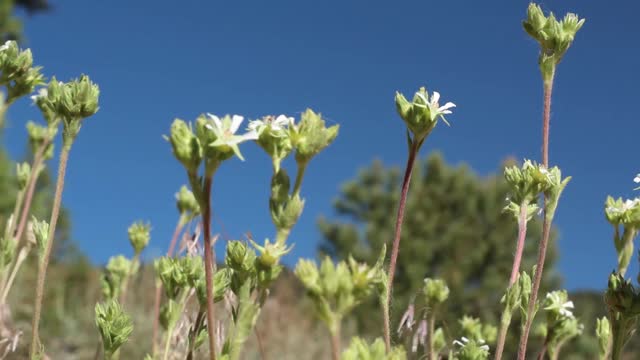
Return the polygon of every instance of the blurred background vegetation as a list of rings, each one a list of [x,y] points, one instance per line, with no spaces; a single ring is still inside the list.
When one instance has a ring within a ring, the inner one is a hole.
[[[421,286],[425,277],[440,277],[446,280],[451,290],[444,325],[455,330],[462,315],[478,316],[483,322],[497,325],[501,308],[499,304],[510,274],[517,223],[503,212],[507,190],[499,167],[493,175],[481,177],[465,166],[450,166],[441,155],[435,154],[420,162],[414,175],[401,244],[394,293],[393,324],[397,325],[398,320]],[[55,253],[48,276],[42,334],[49,356],[53,359],[93,359],[98,342],[98,336],[94,322],[94,306],[100,297],[100,266],[89,262],[77,249],[71,237],[71,214],[64,209],[58,228]],[[335,200],[335,213],[319,218],[318,227],[324,238],[318,253],[343,260],[351,254],[358,260],[373,264],[382,245],[391,240],[400,184],[400,169],[387,167],[376,160],[352,179],[345,182]],[[275,285],[257,326],[268,359],[329,359],[327,333],[311,316],[310,305],[304,298],[302,288],[290,271],[285,271]],[[122,359],[141,359],[151,347],[151,336],[154,278],[151,264],[144,264],[134,281],[125,308],[134,318],[135,328],[132,340],[122,348]],[[562,359],[592,359],[597,352],[594,330],[596,317],[604,315],[605,310],[602,293],[598,291],[579,291],[569,294],[576,307],[575,313],[585,326],[584,334],[567,346]],[[11,358],[26,359],[36,274],[35,261],[32,257],[22,271],[9,301],[15,326],[23,331],[19,351]],[[0,0],[0,33],[3,39],[22,39],[22,21],[16,15],[16,11],[29,15],[50,10],[47,0]],[[10,159],[5,149],[0,128],[0,232],[13,208],[16,190],[15,161],[28,159],[32,156],[27,150],[21,159]],[[373,300],[357,310],[344,329],[345,339],[357,332],[367,337],[381,336],[378,304]],[[53,190],[48,172],[39,181],[32,213],[41,218],[48,217]],[[530,269],[535,261],[541,225],[535,221],[530,223],[523,269]],[[562,278],[554,267],[557,254],[553,246],[549,252],[543,290],[562,288]],[[259,358],[254,336],[245,354],[245,358]],[[513,335],[508,344],[505,358],[513,358],[517,333]],[[628,345],[629,358],[638,358],[640,342]],[[512,164],[508,159],[502,166]],[[397,337],[396,342],[407,341]]]

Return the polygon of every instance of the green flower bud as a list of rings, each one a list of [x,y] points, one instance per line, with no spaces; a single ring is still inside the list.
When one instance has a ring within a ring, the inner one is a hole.
[[[7,87],[8,94],[6,99],[7,103],[11,103],[18,98],[33,92],[35,86],[43,83],[44,77],[40,72],[41,67],[34,67],[33,64],[32,54],[30,49],[20,50],[15,41],[9,41],[0,47],[0,84]]]
[[[56,124],[64,117],[60,109],[61,104],[63,100],[62,97],[65,92],[65,85],[63,82],[59,82],[54,76],[48,84],[46,88],[40,88],[36,94],[31,96],[32,101],[40,110],[44,118],[49,126],[57,128]]]
[[[18,163],[16,172],[17,176],[19,191],[24,191],[27,185],[27,183],[31,174],[31,167],[29,163],[25,162],[23,163]]]
[[[80,78],[71,81],[65,84],[62,89],[60,102],[58,105],[58,110],[66,122],[78,121],[89,117],[95,114],[99,109],[98,104],[100,92],[98,85],[94,84],[87,75],[82,74]]]
[[[568,183],[571,179],[570,176],[563,179],[561,174],[561,170],[557,167],[554,167],[548,170],[549,188],[545,192],[546,197],[547,201],[545,205],[545,215],[549,223],[551,222],[554,216],[558,203],[561,194],[564,189]]]
[[[608,288],[605,294],[605,302],[609,310],[610,311],[620,313],[624,316],[628,317],[633,316],[633,306],[636,301],[637,295],[636,291],[630,281],[625,279],[620,273],[612,273],[609,279]]]
[[[118,298],[123,289],[124,279],[130,274],[136,273],[137,269],[131,261],[122,255],[118,255],[110,258],[105,269],[101,282],[103,295],[107,299],[113,299]]]
[[[174,155],[178,161],[180,161],[187,171],[191,173],[196,173],[203,159],[203,151],[201,147],[201,144],[198,139],[193,133],[187,123],[180,119],[175,119],[171,126],[170,136],[165,138],[171,143]]]
[[[489,347],[484,340],[469,339],[465,337],[462,337],[461,340],[455,340],[453,345],[457,345],[459,348],[456,352],[456,360],[485,360],[489,358]]]
[[[439,105],[440,94],[434,91],[430,99],[425,88],[421,87],[415,94],[411,103],[402,94],[396,91],[395,102],[398,113],[405,123],[409,131],[413,134],[413,139],[409,142],[416,142],[419,147],[435,127],[440,118],[447,124],[449,124],[443,115],[451,114],[451,108],[455,107],[455,104],[449,102],[442,106]]]
[[[293,148],[288,127],[294,125],[294,119],[280,114],[278,117],[272,116],[266,116],[259,120],[250,121],[248,129],[257,133],[258,135],[257,143],[272,159],[276,173],[280,168],[281,161],[289,155]]]
[[[611,328],[607,317],[602,317],[601,319],[597,319],[596,330],[596,336],[598,340],[598,345],[600,358],[602,359],[606,358],[606,354],[608,353],[609,347],[609,343],[611,334],[610,333]]]
[[[184,268],[190,268],[190,264],[192,260],[186,260],[170,257],[162,257],[154,261],[154,266],[156,274],[162,283],[166,294],[169,299],[173,299],[175,300],[183,289],[190,287],[190,278]]]
[[[286,201],[281,203],[275,204],[275,202],[271,202],[271,214],[272,220],[277,229],[281,229],[290,230],[297,222],[301,215],[304,208],[305,201],[297,194],[292,195],[288,195]]]
[[[523,204],[528,207],[527,213],[529,218],[538,210],[537,203],[539,194],[549,189],[551,185],[548,180],[547,171],[544,167],[526,159],[521,168],[516,166],[506,167],[504,171],[505,180],[510,187],[510,195],[509,204],[505,210],[512,212],[518,220],[520,216],[520,208]]]
[[[105,354],[105,358],[109,358],[127,341],[133,330],[133,323],[131,319],[123,310],[117,301],[113,300],[105,303],[100,303],[95,306],[95,321],[101,336]]]
[[[386,352],[385,344],[383,340],[379,338],[375,340],[372,344],[369,344],[364,340],[358,337],[353,337],[349,346],[342,354],[342,359],[347,360],[406,360],[407,358],[404,350],[399,347],[394,347],[388,355]]]
[[[0,268],[4,269],[10,265],[14,259],[16,254],[17,241],[11,236],[7,238],[0,238]]]
[[[264,246],[261,246],[252,240],[250,240],[251,244],[260,252],[260,254],[257,259],[260,265],[265,268],[270,268],[277,265],[279,262],[281,257],[290,252],[293,246],[288,247],[284,244],[276,243],[270,243],[269,239],[266,239]]]
[[[254,263],[256,256],[253,250],[248,247],[245,243],[235,240],[237,241],[230,241],[227,246],[227,253],[225,259],[227,266],[237,272],[250,272],[254,270]]]
[[[142,251],[148,244],[150,240],[150,232],[151,228],[150,224],[146,224],[140,221],[139,221],[132,224],[128,229],[128,234],[129,240],[136,254],[140,254]]]
[[[53,158],[54,146],[52,141],[58,132],[57,126],[46,126],[48,127],[41,126],[33,122],[29,121],[26,126],[29,136],[29,142],[32,153],[35,154],[41,151],[42,146],[47,146],[42,153],[43,160],[47,160]]]
[[[174,299],[170,299],[161,307],[160,311],[159,318],[161,326],[166,330],[174,327],[180,318],[183,308],[182,304],[177,303]]]
[[[40,221],[33,215],[30,223],[33,233],[38,251],[38,254],[41,261],[43,260],[46,250],[48,242],[49,230],[49,225],[45,220]]]
[[[289,127],[289,133],[292,144],[296,149],[296,161],[300,164],[306,164],[321,151],[332,143],[338,135],[339,125],[335,125],[327,128],[325,122],[320,113],[314,113],[311,109],[307,109],[301,116],[301,120],[298,125],[291,124]]]
[[[223,268],[216,271],[213,277],[213,295],[214,302],[218,302],[222,300],[227,291],[230,289],[233,273],[231,269],[227,268]],[[195,287],[197,291],[197,295],[199,303],[202,308],[206,307],[207,298],[206,295],[206,280],[204,276],[201,276],[197,283]]]
[[[186,215],[190,218],[197,217],[200,213],[200,207],[197,200],[194,195],[187,187],[183,185],[180,190],[175,196],[178,210],[181,215]]]
[[[441,279],[434,279],[426,278],[424,281],[424,286],[423,290],[426,304],[428,308],[433,308],[438,306],[442,304],[448,298],[449,294],[449,289],[447,286],[445,281]]]
[[[320,275],[317,266],[313,261],[304,259],[300,259],[297,264],[295,268],[294,272],[296,276],[302,283],[305,288],[311,293],[317,295],[321,295],[322,291],[320,283]]]
[[[528,34],[540,43],[541,49],[540,57],[539,61],[545,81],[552,79],[555,67],[560,61],[572,43],[578,30],[583,26],[585,19],[579,19],[577,15],[570,13],[567,14],[562,21],[558,21],[551,12],[546,18],[538,5],[531,3],[528,8],[527,19],[523,23],[523,27]]]

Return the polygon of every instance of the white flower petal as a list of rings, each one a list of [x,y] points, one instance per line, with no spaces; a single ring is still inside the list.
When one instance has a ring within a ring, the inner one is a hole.
[[[640,174],[638,174],[634,179],[633,181],[636,183],[640,183]]]
[[[455,104],[451,102],[447,102],[446,104],[440,107],[439,108],[438,110],[442,112],[443,111],[457,106]]]
[[[426,104],[415,104],[418,105],[425,105],[425,108],[428,103],[429,105],[429,102],[427,98],[426,99],[425,95],[420,92],[417,92],[416,95],[421,98],[424,102]]]
[[[214,122],[215,126],[215,128],[220,129],[222,128],[222,124],[220,120],[217,116],[210,113],[207,113],[207,116]],[[213,128],[209,126],[208,127],[213,130]]]
[[[434,104],[432,105],[437,106],[438,102],[440,98],[440,93],[436,91],[434,91],[431,98],[431,104]]]
[[[491,350],[490,349],[488,345],[483,345],[479,347],[481,348],[480,349],[487,351]]]
[[[232,122],[229,131],[234,134],[239,128],[240,125],[244,118],[241,116],[237,115],[233,115],[232,118]]]

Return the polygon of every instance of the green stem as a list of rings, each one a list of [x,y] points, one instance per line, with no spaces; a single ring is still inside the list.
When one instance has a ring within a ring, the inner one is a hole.
[[[189,335],[189,350],[187,355],[186,360],[193,360],[193,355],[195,348],[195,342],[197,337],[201,330],[204,325],[205,317],[206,313],[206,309],[201,308],[198,313],[195,320],[192,330]]]
[[[124,305],[125,304],[128,291],[128,285],[131,278],[134,274],[134,269],[138,268],[139,264],[139,260],[140,254],[136,253],[131,263],[129,270],[127,274],[124,278],[121,286],[122,288],[120,296],[119,303]]]
[[[621,316],[613,321],[612,326],[612,339],[611,356],[611,360],[622,360],[623,348],[625,344],[625,328],[626,320]]]
[[[390,319],[389,310],[391,306],[391,302],[393,282],[398,254],[404,214],[411,176],[420,145],[415,140],[410,147],[402,187],[400,200],[398,208],[393,244],[388,273],[388,280],[387,282],[385,304],[383,307],[384,327],[384,334],[386,349],[388,353],[391,348]]]
[[[152,353],[154,357],[157,352],[157,344],[156,340],[158,336],[159,332],[159,316],[160,306],[162,291],[162,283],[158,280],[156,284],[154,304],[153,326],[152,339]],[[171,257],[179,236],[186,222],[186,216],[183,214],[181,214],[173,234],[167,254],[168,257]]]
[[[294,196],[300,194],[301,186],[302,182],[308,163],[309,162],[298,162],[298,166],[297,171],[296,178],[294,186],[293,191]]]
[[[290,229],[279,228],[277,229],[276,238],[276,243],[279,244],[284,245],[290,234]]]
[[[1,296],[0,300],[0,304],[5,304],[7,300],[9,293],[18,271],[26,258],[29,252],[29,248],[26,246],[22,246],[19,251],[18,255],[12,264],[10,275],[3,287]]]
[[[44,153],[50,142],[50,140],[43,142],[43,143],[34,156],[31,173],[27,183],[27,190],[16,233],[15,239],[20,240],[25,230],[30,209],[32,203],[36,185],[44,158],[43,159]],[[67,157],[70,147],[65,151],[64,147],[61,153],[61,158],[63,152],[67,152]],[[66,159],[65,161],[65,167],[66,165]],[[18,219],[14,220],[18,222]]]
[[[57,179],[53,205],[50,221],[48,239],[46,246],[45,252],[41,260],[39,268],[36,289],[33,321],[32,326],[32,340],[30,352],[30,359],[36,359],[40,345],[39,332],[38,332],[44,294],[44,286],[48,264],[54,240],[56,227],[59,214],[64,186],[64,182],[67,164],[71,145],[67,144],[62,149],[60,154]]]
[[[18,217],[20,209],[21,209],[24,198],[26,188],[20,191],[19,191],[16,197],[16,201],[14,207],[11,218],[11,221],[5,232],[5,236],[4,238],[6,242],[15,235],[16,226],[19,221]],[[28,187],[28,182],[27,185]]]
[[[506,306],[501,316],[501,320],[499,333],[497,341],[495,355],[494,360],[501,360],[503,353],[507,335],[511,320],[512,314],[510,310]]]
[[[434,343],[435,323],[435,311],[430,311],[432,312],[427,314],[427,326],[426,343],[427,347],[426,352],[427,352],[428,360],[436,360],[436,355],[434,351]]]
[[[213,282],[214,262],[215,256],[212,248],[211,239],[210,221],[211,203],[210,199],[212,183],[212,176],[206,176],[204,181],[203,202],[204,206],[202,210],[202,214],[204,238],[204,259],[206,280],[207,320],[210,355],[210,360],[215,360],[216,345],[215,332],[215,319],[213,293]]]

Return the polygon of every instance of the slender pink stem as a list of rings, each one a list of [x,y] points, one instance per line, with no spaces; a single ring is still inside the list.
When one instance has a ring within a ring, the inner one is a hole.
[[[527,213],[528,209],[526,204],[524,203],[520,205],[520,212],[518,222],[518,237],[516,251],[515,255],[510,279],[509,286],[513,285],[517,279],[520,271],[520,266],[523,253],[526,236],[527,228]]]
[[[419,148],[417,141],[414,141],[410,148],[403,181],[395,228],[395,231],[389,268],[388,273],[388,279],[386,293],[386,304],[383,308],[384,324],[384,333],[386,349],[390,352],[391,346],[390,321],[390,310],[393,281],[395,273],[396,265],[398,254],[403,220],[410,181],[413,170],[414,164]]]
[[[35,306],[32,325],[32,340],[30,354],[30,358],[34,359],[38,353],[40,344],[39,333],[39,324],[44,294],[44,287],[47,269],[51,252],[53,245],[62,197],[66,170],[70,149],[68,146],[63,146],[59,159],[58,174],[54,199],[50,221],[48,239],[43,257],[40,261],[40,265],[37,278],[35,301]]]
[[[49,141],[45,141],[38,150],[34,156],[31,173],[28,180],[27,191],[23,205],[22,211],[20,217],[18,226],[16,230],[15,239],[19,241],[21,238],[25,230],[29,213],[31,207],[37,181],[39,171],[38,171],[42,164],[44,152],[49,145]]]
[[[536,305],[538,293],[542,277],[550,233],[551,222],[547,215],[545,210],[543,221],[543,233],[539,248],[537,264],[532,290],[529,301],[527,315],[527,320],[520,339],[518,354],[518,360],[525,360],[528,340],[530,330],[533,320]],[[551,99],[553,84],[553,74],[549,80],[544,82],[544,100],[543,123],[543,145],[542,149],[543,165],[548,168],[548,156],[549,132]],[[544,205],[548,200],[545,194]]]

